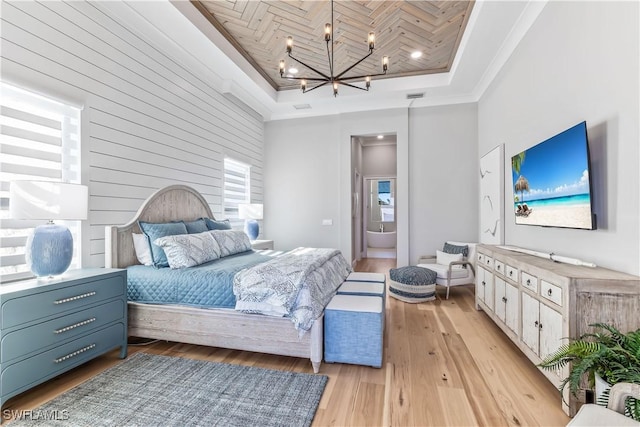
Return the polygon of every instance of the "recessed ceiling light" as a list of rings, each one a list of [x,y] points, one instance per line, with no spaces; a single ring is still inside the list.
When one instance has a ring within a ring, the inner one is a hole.
[[[422,56],[422,52],[420,51],[415,51],[410,54],[411,58],[416,59],[420,58]]]
[[[296,68],[294,67],[290,67],[292,68],[289,68],[288,72],[291,74],[296,74],[300,71]]]
[[[377,139],[383,139],[384,136],[383,135],[379,135],[378,134]]]

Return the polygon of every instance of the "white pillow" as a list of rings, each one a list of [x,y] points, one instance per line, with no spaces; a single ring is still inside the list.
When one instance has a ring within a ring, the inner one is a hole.
[[[436,261],[438,264],[449,265],[450,262],[461,261],[463,260],[463,253],[455,254],[450,254],[440,251],[436,251],[436,256],[437,260]],[[455,265],[451,267],[454,269],[461,269],[464,267],[461,265]]]
[[[149,244],[148,239],[145,235],[136,233],[132,233],[133,238],[134,250],[139,263],[146,266],[153,265],[153,261],[152,258]]]
[[[190,267],[198,265],[220,258],[221,251],[217,242],[209,231],[201,233],[174,235],[162,237],[155,240],[154,244],[160,246],[164,251],[171,269]]]
[[[244,231],[236,230],[213,230],[209,232],[217,242],[219,246],[221,254],[220,257],[224,257],[251,250],[252,248],[249,238]]]

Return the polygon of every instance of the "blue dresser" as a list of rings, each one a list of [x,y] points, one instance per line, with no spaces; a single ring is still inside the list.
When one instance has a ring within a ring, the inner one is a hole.
[[[111,350],[120,347],[120,357],[125,358],[127,354],[127,325],[126,270],[97,268],[66,271],[61,278],[47,279],[36,279],[0,285],[0,407],[10,398]]]

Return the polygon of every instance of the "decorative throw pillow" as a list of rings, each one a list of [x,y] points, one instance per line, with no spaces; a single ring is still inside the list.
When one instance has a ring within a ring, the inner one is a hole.
[[[450,254],[456,254],[460,253],[464,255],[462,256],[466,258],[468,257],[469,250],[469,246],[467,245],[461,246],[463,245],[455,245],[448,242],[445,242],[443,249],[443,252]]]
[[[251,245],[248,235],[242,231],[234,230],[215,230],[210,232],[218,243],[221,251],[221,257],[223,257],[239,253],[251,250]]]
[[[132,233],[134,249],[136,256],[141,265],[149,266],[153,265],[153,261],[148,240],[146,236],[142,234],[136,233]]]
[[[178,222],[162,223],[153,223],[141,221],[138,221],[138,225],[148,239],[151,249],[151,253],[153,261],[153,265],[157,267],[168,267],[169,265],[165,254],[162,248],[154,243],[153,242],[158,238],[172,235],[187,234],[187,230],[185,225],[182,221]]]
[[[208,218],[203,218],[209,230],[231,230],[232,228],[229,219],[221,220],[220,221]]]
[[[192,221],[183,221],[186,227],[189,234],[193,234],[206,232],[209,231],[209,230],[205,221],[204,218],[200,218]]]
[[[449,265],[450,262],[461,261],[463,260],[463,253],[454,254],[450,254],[440,251],[436,251],[436,260],[437,264]],[[454,269],[461,269],[464,267],[461,265],[455,265],[451,267]]]
[[[156,239],[154,243],[163,249],[171,269],[185,268],[198,265],[220,258],[220,247],[209,231],[202,233],[175,235],[167,236]]]

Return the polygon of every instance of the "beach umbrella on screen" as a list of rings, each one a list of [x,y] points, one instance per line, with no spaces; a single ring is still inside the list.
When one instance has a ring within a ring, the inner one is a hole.
[[[520,192],[521,193],[520,202],[523,202],[523,192],[525,191],[529,192],[529,184],[527,180],[524,176],[520,175],[515,184],[515,190]]]

